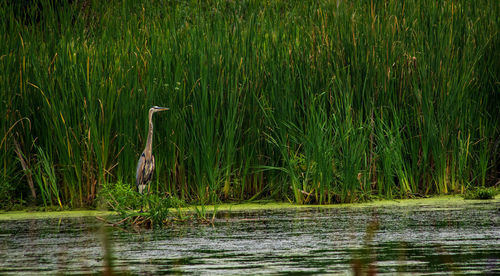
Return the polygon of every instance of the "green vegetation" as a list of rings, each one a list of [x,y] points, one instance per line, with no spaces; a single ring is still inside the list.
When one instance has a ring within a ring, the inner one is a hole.
[[[156,170],[151,189],[158,195],[168,194],[185,202],[202,204],[267,198],[303,204],[363,201],[374,197],[401,198],[433,194],[461,193],[468,189],[497,185],[500,177],[500,35],[500,2],[494,1],[194,1],[41,1],[35,3],[7,1],[0,2],[0,99],[0,208],[29,203],[77,207],[95,206],[98,192],[106,192],[105,183],[134,183],[135,166],[146,139],[148,107],[155,105],[171,107],[169,113],[155,119],[155,143]]]
[[[98,202],[101,208],[112,210],[120,215],[121,219],[120,224],[124,222],[128,221],[137,226],[144,226],[150,228],[160,226],[169,221],[170,215],[170,210],[176,208],[178,214],[183,215],[179,209],[187,204],[182,201],[173,197],[165,197],[154,194],[139,194],[127,184],[118,182],[113,184],[105,184],[99,194]]]
[[[120,210],[133,210],[141,208],[141,204],[143,204],[142,195],[138,193],[129,185],[120,182],[110,184],[108,183],[104,184],[99,193],[98,200],[99,206],[106,209],[116,210],[116,211],[120,212]]]
[[[498,189],[496,189],[492,187],[487,188],[479,187],[481,188],[472,189],[468,190],[464,195],[464,199],[474,199],[483,200],[496,198],[495,197],[498,193],[499,195]]]

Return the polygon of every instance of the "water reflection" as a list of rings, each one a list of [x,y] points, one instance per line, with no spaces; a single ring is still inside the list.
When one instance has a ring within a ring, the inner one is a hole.
[[[106,228],[93,217],[55,220],[0,221],[0,274],[48,274],[63,273],[74,274],[103,272],[106,259],[111,260],[114,271],[124,271],[133,274],[151,273],[156,274],[176,273],[189,274],[294,274],[327,274],[364,272],[416,274],[427,273],[500,273],[500,229],[497,203],[484,203],[442,207],[436,206],[312,209],[242,212],[219,212],[213,225],[189,223],[175,225],[167,229],[144,231],[140,234],[113,228]],[[106,247],[112,250],[112,258],[105,258]]]

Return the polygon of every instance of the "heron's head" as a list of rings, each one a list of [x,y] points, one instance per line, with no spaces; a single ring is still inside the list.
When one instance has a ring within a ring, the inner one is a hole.
[[[158,112],[162,111],[169,110],[169,108],[156,106],[154,106],[150,108],[150,112],[155,113],[153,112]]]

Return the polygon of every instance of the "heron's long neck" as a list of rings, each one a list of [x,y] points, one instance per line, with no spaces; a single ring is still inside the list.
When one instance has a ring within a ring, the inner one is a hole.
[[[149,115],[149,127],[147,141],[145,151],[147,151],[151,152],[153,136],[153,123],[152,119],[153,115],[153,112],[150,112]]]

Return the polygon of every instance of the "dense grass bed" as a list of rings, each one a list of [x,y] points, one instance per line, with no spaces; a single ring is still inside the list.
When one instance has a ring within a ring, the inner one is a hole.
[[[171,110],[155,116],[154,152],[157,164],[152,186],[156,194],[167,194],[189,202],[201,203],[268,198],[295,202],[320,204],[362,201],[373,198],[401,198],[434,194],[461,193],[471,188],[496,185],[500,176],[500,48],[500,1],[118,1],[3,1],[0,5],[0,117],[0,205],[29,204],[71,206],[91,206],[105,183],[121,182],[133,187],[136,163],[146,140],[148,108],[153,105],[168,106]]]

